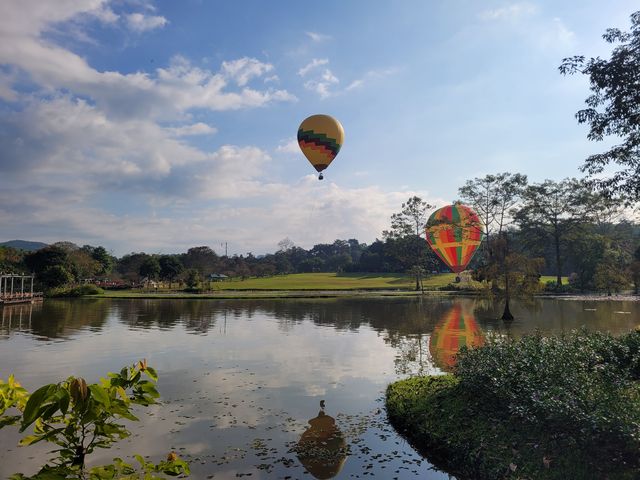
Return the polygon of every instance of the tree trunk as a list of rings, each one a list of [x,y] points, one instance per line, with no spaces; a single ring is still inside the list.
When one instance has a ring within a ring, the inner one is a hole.
[[[501,319],[504,321],[510,321],[514,320],[514,318],[510,311],[509,304],[509,297],[507,296],[503,313]]]
[[[510,295],[509,280],[509,271],[507,258],[509,253],[508,246],[508,239],[505,234],[504,252],[503,261],[503,270],[505,277],[505,307],[501,318],[505,321],[510,321],[514,319],[514,318],[510,311],[509,306]]]
[[[561,271],[562,269],[560,251],[560,239],[557,231],[554,235],[555,250],[556,256],[556,274],[557,278],[556,282],[558,287],[562,287],[562,273]]]

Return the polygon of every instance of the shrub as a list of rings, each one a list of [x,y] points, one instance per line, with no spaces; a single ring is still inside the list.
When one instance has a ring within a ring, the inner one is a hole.
[[[634,381],[640,372],[640,333],[636,332],[618,339],[604,333],[592,333],[582,330],[555,337],[545,337],[539,333],[524,337],[517,341],[494,339],[482,348],[462,351],[459,355],[456,371],[461,386],[495,406],[524,421],[564,436],[567,442],[577,444],[602,445],[613,449],[622,444],[627,451],[614,454],[631,455],[640,448],[640,406],[638,385]]]
[[[19,445],[28,446],[42,441],[53,443],[57,448],[52,452],[57,456],[46,464],[31,478],[18,473],[10,477],[15,480],[75,479],[79,480],[124,479],[163,479],[157,473],[173,476],[190,473],[188,464],[171,451],[166,460],[155,464],[138,455],[133,456],[140,465],[137,469],[118,458],[108,465],[85,468],[86,458],[98,448],[108,448],[118,440],[129,437],[131,433],[119,420],[138,421],[131,408],[135,405],[147,406],[155,403],[159,395],[155,387],[158,378],[155,370],[147,364],[145,359],[129,367],[125,367],[118,373],[110,373],[97,383],[89,384],[82,378],[72,376],[60,382],[44,385],[30,395],[11,374],[7,382],[0,380],[0,428],[19,424],[21,433],[32,428],[33,434],[23,437]]]
[[[92,284],[85,284],[80,286],[65,288],[58,288],[50,290],[47,295],[50,297],[79,297],[89,295],[96,295],[104,293],[102,289]]]
[[[571,284],[571,282],[560,285],[559,286],[555,280],[550,280],[545,283],[544,291],[548,292],[559,293],[570,293],[575,291],[574,284]]]

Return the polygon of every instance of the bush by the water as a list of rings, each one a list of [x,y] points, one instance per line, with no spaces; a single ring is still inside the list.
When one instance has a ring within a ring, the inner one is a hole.
[[[52,297],[79,297],[89,295],[96,295],[104,293],[102,289],[92,284],[85,284],[80,286],[72,287],[63,287],[52,289],[47,292],[47,296]]]
[[[633,332],[619,338],[606,334],[581,330],[555,337],[546,337],[540,334],[526,336],[516,341],[494,341],[482,348],[465,350],[459,354],[456,371],[461,387],[522,421],[559,434],[581,445],[589,445],[604,449],[615,448],[619,454],[638,455],[640,444],[640,331]]]
[[[628,480],[640,478],[640,330],[618,337],[581,330],[555,337],[547,337],[537,334],[514,340],[493,338],[482,347],[461,351],[454,375],[416,377],[396,382],[387,388],[386,405],[391,422],[436,464],[460,478],[487,479],[543,479],[547,480],[586,479]]]

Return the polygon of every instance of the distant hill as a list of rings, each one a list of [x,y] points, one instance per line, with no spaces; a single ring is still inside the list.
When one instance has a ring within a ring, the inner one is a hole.
[[[40,242],[20,240],[13,240],[9,241],[0,243],[0,246],[4,246],[27,251],[35,251],[47,246],[48,244]]]

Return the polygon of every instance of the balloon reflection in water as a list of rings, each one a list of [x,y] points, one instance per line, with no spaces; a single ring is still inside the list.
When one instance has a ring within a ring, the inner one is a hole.
[[[295,448],[299,460],[306,470],[317,479],[329,479],[335,477],[341,470],[347,455],[346,443],[342,433],[337,427],[334,418],[326,414],[323,407],[316,417],[308,421],[310,426],[302,435]]]
[[[452,371],[456,363],[456,355],[461,347],[465,346],[469,348],[482,346],[485,341],[484,335],[480,327],[476,321],[471,311],[463,308],[459,303],[451,307],[445,314],[442,319],[436,326],[431,334],[429,341],[429,348],[434,362],[437,366],[446,371]]]

